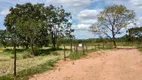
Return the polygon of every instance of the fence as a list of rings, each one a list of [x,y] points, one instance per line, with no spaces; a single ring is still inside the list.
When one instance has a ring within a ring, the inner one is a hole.
[[[70,47],[69,51],[70,49],[70,54],[81,52],[82,52],[83,55],[87,53],[86,52],[99,50],[104,49],[111,49],[112,47],[112,45],[110,44],[98,44],[92,45],[88,45],[84,43],[77,43],[73,44],[71,43]],[[64,46],[64,60],[66,60],[66,49],[67,51],[65,44]]]

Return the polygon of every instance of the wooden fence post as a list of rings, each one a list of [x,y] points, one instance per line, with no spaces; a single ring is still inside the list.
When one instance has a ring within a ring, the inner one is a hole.
[[[14,49],[13,47],[14,53],[14,80],[16,80],[16,44],[14,44]]]
[[[100,44],[98,44],[98,48],[100,51]]]
[[[84,44],[82,44],[83,55],[85,55]]]
[[[95,51],[96,49],[96,45],[94,45]]]
[[[72,41],[71,43],[71,54],[72,52]]]
[[[76,44],[76,54],[78,51],[78,44]]]
[[[103,49],[105,49],[104,42],[103,44]]]
[[[66,62],[66,53],[65,44],[64,47],[64,59]]]

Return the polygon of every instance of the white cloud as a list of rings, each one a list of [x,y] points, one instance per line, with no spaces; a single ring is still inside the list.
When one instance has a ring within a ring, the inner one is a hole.
[[[130,2],[134,5],[140,7],[138,8],[142,8],[142,0],[130,0]]]
[[[2,10],[0,13],[0,15],[5,15],[9,13],[9,9],[5,9],[6,10]]]
[[[78,7],[86,7],[90,5],[91,4],[91,0],[55,0],[57,1],[51,0],[47,0],[47,4],[51,4],[62,5],[69,7],[77,8]]]
[[[128,1],[130,0],[105,0],[105,2],[107,5],[120,4],[128,4]]]
[[[130,9],[133,9],[142,8],[142,0],[107,0],[106,3],[108,5],[117,4],[121,5],[120,4],[124,5]]]
[[[69,22],[72,23],[72,20],[70,18]]]
[[[97,17],[98,13],[102,10],[100,9],[98,10],[82,10],[78,15],[78,28],[89,28],[93,23],[97,22]]]
[[[87,29],[92,25],[90,24],[79,24],[77,25],[78,29]]]
[[[83,19],[90,18],[88,19],[96,17],[96,15],[97,15],[99,11],[95,10],[85,10],[81,11],[78,15],[78,17],[85,18]]]
[[[138,27],[142,26],[142,16],[138,18],[137,23],[136,21],[137,27]]]

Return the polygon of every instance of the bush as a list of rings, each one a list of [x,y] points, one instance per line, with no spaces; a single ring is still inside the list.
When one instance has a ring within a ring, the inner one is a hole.
[[[38,56],[42,54],[39,49],[40,48],[35,47],[33,50],[34,54],[34,56]]]

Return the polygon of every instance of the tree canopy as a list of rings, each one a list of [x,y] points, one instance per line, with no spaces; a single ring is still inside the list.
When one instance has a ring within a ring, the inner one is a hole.
[[[98,18],[98,22],[95,23],[90,27],[92,32],[104,34],[108,37],[111,38],[114,44],[115,49],[116,47],[116,43],[115,39],[117,34],[121,34],[121,29],[126,27],[130,24],[135,22],[135,12],[132,10],[127,9],[125,6],[121,5],[111,5],[113,6],[109,6],[104,9],[104,10],[99,13]]]
[[[130,40],[134,40],[132,39],[136,38],[140,40],[142,39],[142,27],[135,27],[137,28],[132,28],[128,29]]]

